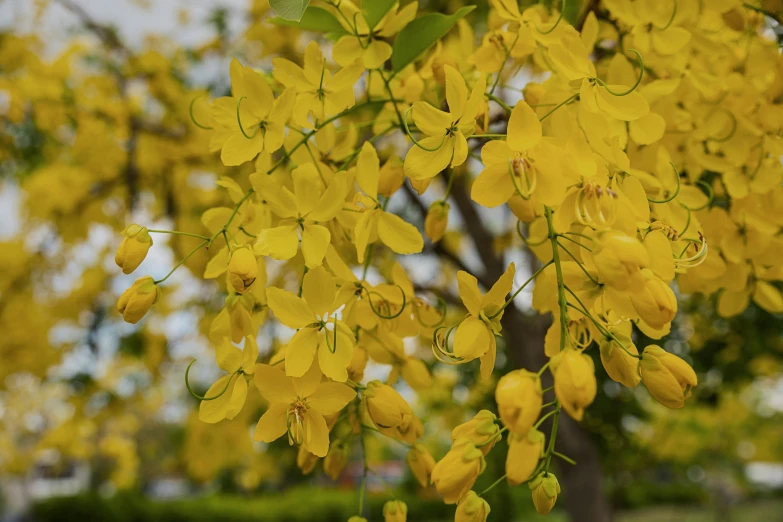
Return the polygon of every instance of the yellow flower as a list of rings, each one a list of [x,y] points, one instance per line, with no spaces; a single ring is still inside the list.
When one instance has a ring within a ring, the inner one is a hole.
[[[422,487],[426,487],[430,484],[432,471],[436,463],[434,459],[427,449],[422,444],[414,444],[406,455],[406,461],[410,468],[412,473]]]
[[[645,348],[640,364],[641,378],[652,396],[659,402],[669,408],[675,409],[682,408],[686,399],[691,395],[691,390],[699,383],[696,374],[690,365],[678,356],[667,352],[658,346],[650,345]]]
[[[294,188],[293,194],[287,187],[278,185],[270,176],[262,175],[253,178],[254,186],[261,193],[274,212],[281,219],[276,227],[262,230],[258,235],[255,246],[256,254],[282,260],[292,259],[300,247],[301,234],[301,248],[306,264],[309,268],[320,266],[331,240],[331,233],[326,226],[342,209],[348,189],[344,173],[334,174],[325,190],[318,172],[314,164],[308,163],[293,170],[291,174]]]
[[[432,242],[436,243],[442,239],[448,226],[448,220],[450,207],[448,203],[444,201],[435,201],[430,206],[425,221],[425,232]]]
[[[617,230],[599,230],[594,237],[594,245],[592,257],[601,280],[606,284],[617,290],[624,291],[628,290],[637,291],[644,287],[645,279],[640,270],[649,264],[649,256],[647,251],[638,239]]]
[[[677,311],[677,304],[676,297],[669,285],[656,276],[648,269],[642,269],[641,273],[644,278],[644,287],[629,294],[632,303],[640,318],[651,327],[659,329],[674,319]]]
[[[568,347],[551,359],[551,370],[554,377],[554,386],[556,396],[567,413],[577,421],[581,421],[584,413],[584,409],[592,403],[597,392],[597,386],[592,359],[581,351]]]
[[[353,87],[364,71],[362,63],[357,61],[345,67],[332,76],[331,72],[326,68],[326,61],[317,42],[313,39],[306,47],[304,55],[304,69],[288,60],[280,58],[273,58],[273,76],[286,87],[295,87],[297,95],[293,110],[294,122],[305,128],[314,128],[314,123],[322,122],[330,116],[338,113],[354,105],[355,101]],[[315,117],[315,122],[308,120],[311,114]]]
[[[368,383],[366,388],[362,393],[364,410],[371,421],[380,432],[392,437],[402,440],[409,431],[416,421],[415,417],[411,408],[402,396],[393,388],[376,380]]]
[[[499,335],[501,330],[500,322],[503,315],[501,308],[505,305],[505,300],[511,289],[515,272],[515,264],[511,263],[504,274],[500,277],[488,292],[482,296],[475,277],[463,271],[458,272],[457,277],[460,297],[468,312],[466,318],[458,327],[455,334],[453,351],[455,356],[465,361],[481,358],[481,376],[488,379],[494,367],[496,355],[496,342],[495,335]]]
[[[349,447],[343,440],[339,440],[335,443],[330,444],[329,450],[323,464],[324,472],[333,480],[337,480],[342,472],[348,460],[348,455]]]
[[[501,437],[498,436],[499,432],[499,428],[495,422],[496,416],[488,410],[480,410],[471,420],[456,427],[452,430],[451,437],[453,442],[459,439],[466,439],[472,442],[486,455]]]
[[[526,435],[519,435],[512,432],[508,438],[509,447],[506,460],[506,476],[508,481],[512,486],[516,486],[529,480],[539,461],[544,455],[544,449],[545,439],[544,434],[532,427]]]
[[[406,504],[404,502],[397,500],[386,501],[383,508],[384,522],[406,522],[408,509]]]
[[[123,239],[115,255],[115,263],[122,269],[123,273],[128,274],[132,273],[144,260],[153,242],[147,228],[136,224],[133,224],[126,227],[123,231]]]
[[[349,0],[343,0],[337,4],[340,12],[336,17],[351,34],[341,37],[335,44],[332,51],[334,59],[338,64],[344,67],[360,59],[366,69],[378,69],[391,57],[392,47],[383,40],[394,36],[414,18],[418,8],[418,2],[414,1],[398,11],[398,5],[392,8],[374,27],[370,28],[358,8]],[[350,21],[352,25],[347,24],[346,20]]]
[[[336,287],[335,279],[321,266],[307,272],[303,278],[302,298],[281,289],[272,287],[267,289],[268,304],[278,320],[285,325],[298,330],[289,341],[285,362],[285,373],[292,377],[302,377],[313,365],[317,353],[318,365],[326,376],[336,381],[345,382],[348,377],[346,368],[350,364],[353,354],[355,340],[351,329],[334,314],[342,307]]]
[[[488,516],[490,512],[490,506],[484,499],[480,497],[473,491],[470,491],[459,500],[455,515],[455,522],[486,522]]]
[[[247,66],[243,66],[235,57],[230,64],[232,96],[219,98],[214,101],[212,107],[212,120],[216,125],[210,144],[212,150],[221,150],[221,161],[228,166],[235,166],[253,160],[261,151],[274,152],[282,146],[285,138],[285,125],[291,115],[295,98],[294,89],[287,89],[276,101],[269,85],[262,75]]]
[[[499,415],[504,424],[510,431],[519,435],[526,435],[532,427],[540,413],[543,404],[541,383],[539,376],[535,373],[522,369],[509,372],[499,379],[495,392]]]
[[[357,182],[362,190],[366,195],[357,194],[354,201],[354,206],[361,214],[355,225],[354,232],[354,240],[357,252],[358,261],[363,263],[368,245],[378,239],[395,252],[399,254],[409,254],[421,252],[423,248],[423,240],[417,228],[394,214],[386,212],[378,200],[379,186],[381,178],[381,172],[378,155],[371,143],[365,141],[357,158],[357,166],[355,172]]]
[[[250,376],[254,373],[256,361],[258,354],[258,347],[254,336],[247,336],[242,350],[234,346],[226,339],[219,343],[216,350],[216,357],[218,366],[229,374],[222,377],[212,384],[205,394],[207,398],[220,396],[213,400],[201,400],[199,407],[199,420],[208,423],[215,423],[225,419],[233,419],[240,411],[246,400],[248,387],[247,383]]]
[[[408,152],[404,161],[405,174],[415,180],[424,180],[432,178],[449,166],[455,167],[464,163],[468,154],[467,136],[474,134],[476,116],[484,99],[484,92],[486,88],[486,81],[483,75],[479,78],[469,96],[465,81],[458,71],[449,65],[444,66],[446,81],[446,97],[450,112],[444,112],[423,101],[416,101],[412,107],[412,115],[418,129],[427,136],[418,142],[421,146],[414,146]]]
[[[127,323],[136,324],[147,312],[158,299],[161,291],[150,276],[145,276],[136,280],[120,297],[117,304],[117,309]]]
[[[255,372],[255,383],[261,394],[269,403],[269,408],[258,421],[254,437],[256,441],[271,442],[287,433],[291,444],[300,445],[318,457],[326,457],[329,447],[329,431],[324,416],[337,413],[355,398],[356,394],[354,390],[344,384],[333,382],[321,382],[321,373],[315,366],[301,377],[297,378],[287,377],[282,370],[263,364],[257,364]]]
[[[251,286],[258,276],[258,262],[249,247],[241,247],[232,251],[228,266],[228,279],[234,289],[239,293],[243,293]]]
[[[431,480],[446,504],[456,504],[467,492],[471,490],[477,478],[485,470],[485,462],[483,453],[471,442],[464,438],[454,442],[448,453],[433,468]]]
[[[471,198],[480,205],[492,208],[507,202],[515,194],[526,200],[534,196],[536,201],[546,205],[556,205],[563,199],[565,183],[559,158],[562,154],[561,150],[542,140],[542,127],[537,116],[525,101],[520,101],[514,108],[509,119],[507,140],[492,140],[482,147],[482,162],[485,167],[476,179],[471,189]]]
[[[555,505],[558,496],[560,492],[560,486],[558,481],[554,474],[546,471],[539,474],[534,480],[529,483],[529,487],[532,493],[533,502],[537,512],[542,515],[547,515]]]
[[[602,363],[610,378],[628,387],[632,388],[638,385],[641,379],[639,372],[639,359],[629,354],[638,355],[638,350],[629,335],[616,331],[612,331],[616,338],[622,342],[625,350],[618,346],[616,341],[605,337],[599,342],[600,355]]]
[[[580,85],[579,94],[580,105],[594,113],[602,113],[612,118],[624,121],[631,121],[636,120],[649,113],[649,106],[645,98],[636,90],[628,92],[631,86],[603,84],[597,77],[594,64],[590,60],[588,51],[578,34],[572,33],[567,35],[558,42],[549,45],[549,58],[558,73],[571,83]],[[612,94],[609,89],[615,93],[623,93],[623,95]]]

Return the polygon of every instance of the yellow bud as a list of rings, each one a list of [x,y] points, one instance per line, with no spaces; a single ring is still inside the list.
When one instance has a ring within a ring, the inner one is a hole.
[[[385,503],[383,508],[384,522],[406,522],[408,509],[406,504],[404,502],[397,500],[392,500]]]
[[[348,519],[348,522],[368,522],[366,518],[359,516],[353,516]]]
[[[652,396],[659,402],[665,406],[673,409],[682,408],[686,399],[691,395],[691,389],[698,384],[697,376],[691,366],[678,356],[667,352],[658,346],[650,345],[645,348],[640,364],[641,378]]]
[[[473,486],[477,478],[485,470],[485,462],[483,453],[470,441],[464,438],[454,442],[448,453],[433,468],[431,480],[446,504],[456,504]]]
[[[412,473],[422,487],[427,487],[430,483],[432,471],[436,463],[434,459],[427,449],[420,444],[415,444],[409,451],[406,457],[406,461],[410,468]]]
[[[625,351],[638,355],[638,350],[629,336],[613,330],[613,333],[618,340],[622,342],[625,349],[624,351],[613,339],[604,337],[599,344],[601,361],[607,373],[611,379],[628,387],[632,388],[638,385],[641,378],[639,374],[639,360]]]
[[[544,455],[545,435],[535,428],[531,428],[527,435],[519,435],[515,433],[511,433],[508,438],[509,447],[506,462],[506,474],[509,484],[516,486],[529,480],[539,461]]]
[[[355,382],[361,382],[364,377],[364,373],[369,357],[367,352],[362,346],[357,346],[354,350],[350,363],[347,369],[349,379]]]
[[[472,442],[486,455],[500,438],[498,437],[499,427],[495,422],[496,416],[488,410],[481,410],[475,415],[473,419],[454,428],[451,435],[453,441],[460,439],[466,439]]]
[[[584,408],[591,404],[595,397],[597,390],[597,384],[594,372],[594,365],[592,359],[580,351],[573,348],[567,348],[551,359],[550,368],[554,378],[554,385],[556,397],[561,403],[566,412],[577,421],[581,421],[584,413]]]
[[[503,376],[498,382],[495,392],[499,415],[504,424],[513,432],[524,435],[530,430],[540,413],[542,406],[542,389],[540,379],[536,373],[521,369],[510,372]]]
[[[123,232],[124,236],[115,256],[115,263],[122,269],[123,273],[128,274],[132,273],[144,260],[153,242],[147,228],[136,224],[133,224],[126,227]]]
[[[407,430],[411,423],[413,418],[413,413],[411,408],[398,392],[391,387],[376,380],[369,382],[366,389],[363,393],[367,413],[374,424],[380,429],[385,429],[398,428]]]
[[[594,248],[592,254],[593,259],[600,278],[609,286],[618,290],[639,289],[644,285],[644,278],[639,270],[649,264],[649,255],[643,244],[636,238],[616,230],[601,230],[594,235]]]
[[[317,456],[309,452],[304,446],[300,446],[298,451],[297,458],[297,465],[303,474],[306,475],[312,472],[315,466],[319,459]]]
[[[537,512],[542,515],[547,515],[555,505],[558,496],[560,492],[560,486],[558,481],[553,473],[544,471],[528,484],[532,494],[533,502]]]
[[[539,103],[543,96],[545,96],[547,92],[546,88],[542,84],[534,82],[530,82],[524,87],[523,92],[524,96],[524,100],[531,105],[535,105]]]
[[[136,324],[147,312],[151,307],[159,298],[160,290],[153,280],[151,276],[145,276],[136,280],[131,287],[126,290],[120,297],[117,304],[117,309],[127,323]]]
[[[249,248],[242,247],[232,251],[228,266],[228,279],[234,289],[239,293],[243,293],[251,286],[258,276],[258,262],[253,253]]]
[[[632,304],[642,320],[653,328],[659,329],[674,319],[677,311],[677,302],[674,293],[668,284],[656,276],[648,269],[644,269],[640,272],[644,278],[644,288],[629,294]]]
[[[488,516],[490,512],[490,506],[484,499],[480,497],[473,491],[469,491],[459,502],[455,514],[455,522],[486,522]]]
[[[444,201],[436,201],[430,205],[425,221],[425,233],[430,238],[433,243],[440,241],[444,235],[448,225],[448,220],[450,205]]]
[[[414,390],[423,390],[429,388],[432,383],[432,377],[424,362],[419,359],[410,357],[402,364],[401,371],[402,377]]]
[[[348,460],[348,448],[343,442],[333,442],[330,446],[327,454],[324,460],[324,472],[333,480],[337,480],[342,472]]]

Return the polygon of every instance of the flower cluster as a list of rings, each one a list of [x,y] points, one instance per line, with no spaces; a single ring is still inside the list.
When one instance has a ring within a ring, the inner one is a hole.
[[[407,57],[389,44],[416,17],[417,2],[377,13],[344,0],[315,6],[342,28],[329,61],[316,41],[306,44],[301,64],[275,57],[270,75],[233,60],[230,67],[232,94],[212,101],[208,120],[198,124],[211,132],[211,147],[227,166],[252,164],[252,174],[218,181],[234,204],[205,211],[200,246],[213,253],[203,277],[224,281],[227,297],[210,328],[219,367],[228,372],[201,397],[200,418],[209,423],[233,417],[241,410],[251,381],[270,405],[257,424],[255,440],[269,442],[283,436],[300,448],[299,467],[308,472],[321,456],[326,470],[335,477],[346,463],[348,445],[373,430],[411,447],[407,461],[422,486],[432,483],[447,504],[456,504],[456,521],[485,521],[491,506],[472,487],[485,469],[484,457],[506,435],[508,446],[505,478],[511,485],[528,484],[538,513],[549,513],[561,489],[550,467],[553,457],[571,461],[554,446],[561,412],[580,422],[597,394],[596,359],[611,379],[631,388],[643,382],[653,398],[668,408],[682,408],[699,381],[688,362],[656,345],[637,347],[635,330],[656,341],[669,334],[678,309],[674,278],[682,291],[718,294],[718,310],[725,316],[740,313],[751,299],[770,312],[783,312],[783,296],[772,282],[783,279],[779,211],[782,202],[780,68],[776,43],[757,34],[764,17],[735,1],[657,3],[608,0],[573,26],[539,4],[521,12],[515,0],[492,0],[489,29],[477,46],[465,25],[458,42],[439,42],[423,56]],[[448,235],[449,193],[455,180],[468,187],[472,203],[490,208],[506,205],[515,219],[521,242],[537,257],[539,267],[520,285],[514,263],[482,293],[477,277],[461,269],[454,282],[466,312],[456,322],[419,290],[396,256],[419,254],[426,247],[422,234],[395,202],[404,185],[413,199],[444,182],[443,194],[427,209],[424,230],[433,248]],[[437,463],[420,442],[425,424],[393,386],[400,377],[414,390],[426,388],[432,378],[421,355],[404,349],[410,341],[430,340],[436,361],[452,365],[479,364],[481,379],[492,379],[506,309],[530,283],[534,309],[553,316],[543,349],[549,361],[540,368],[518,369],[501,376],[495,389],[497,415],[486,409],[453,430],[451,449]],[[137,322],[160,297],[162,280],[142,277],[122,295],[117,307],[127,322]],[[131,224],[116,255],[124,273],[133,272],[152,245],[149,229]],[[293,331],[285,345],[258,365],[257,332],[273,319]],[[512,102],[500,96],[503,80],[521,70],[531,79]],[[368,360],[391,367],[388,382],[362,382]],[[406,520],[407,506],[395,499],[383,509],[386,521]],[[275,276],[281,267],[298,274],[296,288]]]

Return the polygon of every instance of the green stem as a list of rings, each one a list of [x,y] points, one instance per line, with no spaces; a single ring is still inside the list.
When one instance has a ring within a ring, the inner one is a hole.
[[[576,99],[579,95],[579,93],[575,93],[575,94],[571,96],[562,102],[560,103],[547,113],[538,120],[542,122],[549,116],[561,107],[567,104]]]
[[[512,114],[512,108],[507,104],[500,98],[496,96],[491,93],[485,93],[485,96],[489,99],[495,102],[503,108],[508,114]]]
[[[560,310],[561,335],[560,342],[560,350],[562,351],[565,347],[565,343],[568,332],[567,315],[567,301],[565,293],[565,285],[562,270],[557,239],[557,235],[554,229],[553,218],[553,210],[549,207],[545,207],[545,213],[548,229],[548,234],[550,239],[553,257],[552,261],[555,265],[558,294],[558,302]]]
[[[164,282],[183,264],[194,254],[199,250],[209,244],[211,240],[205,240],[184,257],[179,263],[177,263],[165,277],[159,280],[153,281],[156,285],[160,284]]]
[[[498,485],[504,480],[505,480],[507,475],[505,474],[504,474],[500,477],[492,484],[487,488],[477,495],[480,497],[482,497],[491,490]]]
[[[497,74],[497,76],[490,90],[489,94],[493,94],[498,84],[501,77],[506,64],[510,56],[510,54],[517,42],[519,38],[519,33],[517,33],[516,37],[509,48],[505,48],[505,44],[503,44],[506,51],[505,57],[503,62]]]
[[[188,232],[176,231],[153,229],[148,229],[148,232],[153,233],[160,233],[165,234],[180,235],[198,238],[204,240],[208,240],[209,238],[205,236]]]

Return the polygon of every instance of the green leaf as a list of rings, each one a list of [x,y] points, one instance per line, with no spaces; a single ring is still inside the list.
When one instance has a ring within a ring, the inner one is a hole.
[[[370,0],[362,2],[362,14],[371,32],[383,17],[395,4],[397,0]]]
[[[299,22],[302,18],[311,0],[269,0],[270,6],[278,16],[286,20]]]
[[[323,33],[330,33],[347,34],[346,30],[332,14],[324,9],[314,6],[307,9],[302,17],[298,22],[278,17],[270,19],[270,22],[276,25],[295,27],[305,30]]]
[[[451,15],[446,15],[438,13],[427,14],[414,20],[403,29],[396,37],[391,58],[393,71],[398,72],[415,60],[439,40],[444,37],[459,20],[473,10],[476,6],[464,6]]]
[[[563,12],[564,18],[570,25],[576,26],[581,21],[583,21],[585,10],[590,3],[583,0],[565,0],[565,5],[561,4],[561,8]]]

